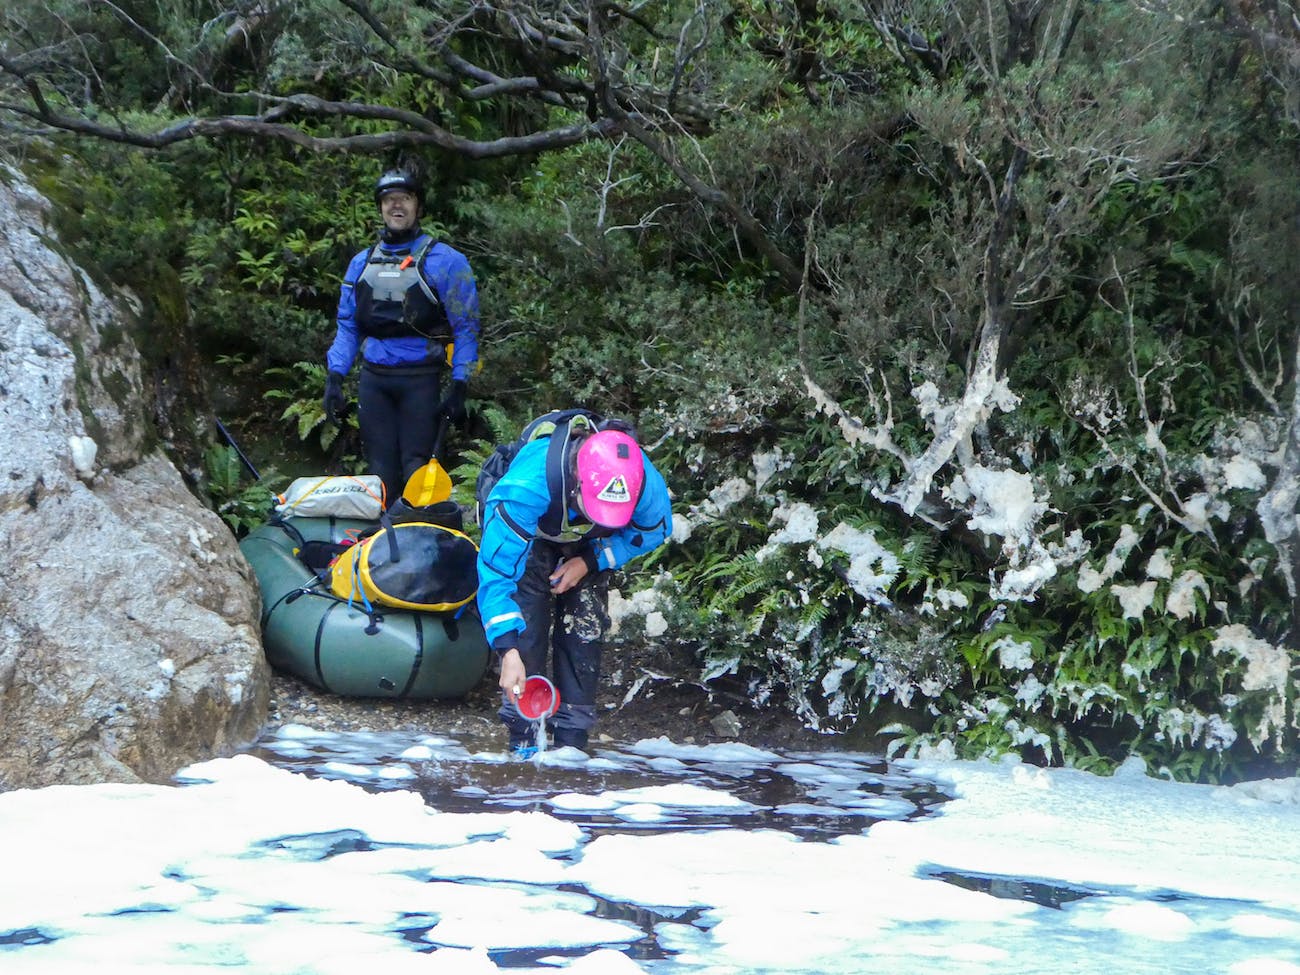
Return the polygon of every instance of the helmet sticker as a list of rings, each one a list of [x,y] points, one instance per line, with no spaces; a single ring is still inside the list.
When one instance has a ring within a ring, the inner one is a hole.
[[[597,500],[613,503],[627,503],[631,501],[631,495],[626,481],[622,474],[614,476],[596,496]]]

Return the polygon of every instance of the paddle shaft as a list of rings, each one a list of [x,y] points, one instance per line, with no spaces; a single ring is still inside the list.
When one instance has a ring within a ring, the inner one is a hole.
[[[218,430],[231,448],[235,451],[238,457],[254,478],[254,479],[261,482],[261,476],[227,429],[219,418],[214,417]]]
[[[439,460],[442,453],[448,424],[446,418],[442,417],[439,421],[435,436],[435,441],[433,446],[431,459]]]

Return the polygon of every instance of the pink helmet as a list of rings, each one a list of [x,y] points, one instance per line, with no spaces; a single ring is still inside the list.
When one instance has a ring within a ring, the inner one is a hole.
[[[597,525],[620,529],[629,523],[643,487],[645,476],[641,449],[632,437],[620,431],[606,430],[595,433],[582,442],[577,454],[577,469],[581,503],[588,518]]]

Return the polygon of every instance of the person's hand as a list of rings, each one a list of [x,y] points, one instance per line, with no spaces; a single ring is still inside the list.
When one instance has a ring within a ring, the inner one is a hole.
[[[451,382],[447,395],[438,406],[437,415],[446,419],[449,424],[460,425],[466,418],[465,402],[467,391],[467,381],[458,379]]]
[[[342,388],[344,376],[336,372],[330,372],[327,379],[322,404],[324,413],[327,420],[336,424],[341,422],[345,406],[345,400]]]
[[[549,578],[552,593],[557,595],[568,591],[575,587],[588,573],[588,565],[582,557],[575,557],[563,560]]]
[[[511,702],[517,704],[519,695],[523,690],[527,677],[526,669],[521,656],[516,648],[511,648],[502,655],[500,673],[499,686],[508,696]]]

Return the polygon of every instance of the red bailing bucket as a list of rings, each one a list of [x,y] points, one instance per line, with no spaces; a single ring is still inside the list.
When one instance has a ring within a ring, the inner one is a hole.
[[[527,678],[524,687],[516,699],[516,707],[521,716],[530,721],[542,720],[556,713],[560,705],[560,696],[558,691],[549,679],[539,674]]]

